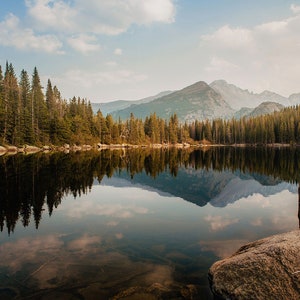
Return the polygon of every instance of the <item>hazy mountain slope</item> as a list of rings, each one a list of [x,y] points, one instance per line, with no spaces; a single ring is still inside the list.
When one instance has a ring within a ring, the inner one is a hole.
[[[131,106],[131,105],[135,105],[149,102],[153,101],[153,100],[169,94],[173,92],[171,91],[165,91],[156,95],[133,101],[129,100],[120,100],[104,103],[92,103],[92,108],[94,113],[95,113],[100,109],[103,115],[106,116],[106,115],[119,110],[125,109]]]
[[[295,105],[300,104],[300,93],[297,93],[293,94],[289,96],[289,100],[292,105]]]
[[[256,116],[271,113],[283,109],[282,105],[287,106],[300,104],[300,93],[294,94],[287,98],[273,92],[267,91],[257,94],[240,88],[223,80],[217,80],[208,85],[201,81],[177,91],[166,91],[153,96],[135,101],[122,100],[105,103],[92,103],[92,108],[95,113],[100,109],[104,116],[111,113],[114,119],[120,118],[124,120],[129,118],[132,112],[137,118],[144,118],[154,112],[160,117],[164,119],[169,119],[172,114],[176,113],[181,122],[188,121],[220,118],[224,119],[234,117],[238,119],[247,116]]]
[[[278,103],[274,102],[264,102],[259,105],[259,106],[252,110],[252,112],[248,115],[254,117],[262,115],[270,114],[274,112],[282,110],[284,107],[284,106]]]
[[[232,84],[227,83],[225,80],[216,80],[209,85],[215,90],[222,95],[225,100],[233,109],[238,110],[245,106],[253,108],[259,106],[261,103],[270,101],[279,103],[285,106],[290,106],[291,104],[290,100],[278,94],[269,91],[265,91],[259,94],[254,93],[247,90],[248,89],[244,90]]]
[[[246,107],[242,107],[242,108],[234,113],[234,118],[236,119],[240,119],[244,117],[249,116],[253,110],[253,108]]]
[[[191,121],[196,119],[200,120],[218,118],[218,117],[227,118],[233,115],[234,111],[224,100],[221,95],[204,82],[200,81],[192,85],[167,95],[154,100],[150,102],[137,105],[132,105],[128,108],[115,112],[112,114],[114,118],[128,119],[132,112],[137,118],[144,118],[155,112],[160,118],[168,119],[172,114],[176,113],[180,121]]]
[[[280,104],[284,106],[290,106],[291,104],[288,98],[282,96],[276,93],[269,91],[266,90],[259,94],[258,93],[259,100],[262,102],[275,102]]]
[[[251,102],[253,98],[253,93],[249,92],[248,90],[244,90],[232,84],[227,83],[225,80],[216,80],[211,83],[210,86],[211,87],[223,96],[224,99],[233,109],[238,110],[247,105],[247,106],[253,104],[253,108],[259,104],[258,102],[255,104]]]
[[[253,109],[254,108],[244,107],[234,113],[234,117],[235,119],[239,119],[245,117],[254,117],[262,115],[271,114],[274,112],[282,110],[284,107],[284,106],[278,103],[274,102],[264,102],[262,103]]]

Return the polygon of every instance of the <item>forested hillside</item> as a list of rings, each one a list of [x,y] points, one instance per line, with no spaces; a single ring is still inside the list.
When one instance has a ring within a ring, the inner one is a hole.
[[[245,117],[241,119],[194,121],[190,123],[180,123],[178,116],[174,113],[168,120],[158,117],[154,112],[142,120],[137,118],[132,113],[127,121],[113,119],[111,115],[103,116],[101,112],[93,113],[90,101],[74,97],[68,100],[64,99],[56,86],[52,86],[49,78],[44,93],[37,68],[35,67],[31,76],[23,69],[18,80],[12,64],[6,63],[4,73],[0,65],[0,145],[13,145],[20,146],[25,144],[38,145],[60,145],[65,143],[72,144],[92,144],[97,143],[110,144],[128,143],[133,144],[168,143],[197,143],[204,140],[217,144],[268,144],[279,143],[300,144],[300,107],[296,106],[287,108],[267,115],[255,117]]]
[[[69,101],[63,99],[57,87],[53,87],[49,79],[44,94],[37,68],[34,69],[31,79],[27,71],[22,70],[18,81],[12,64],[7,63],[5,69],[4,76],[0,65],[0,134],[1,144],[6,144],[21,145],[25,143],[38,145],[51,143],[56,144],[67,142],[85,142],[90,141],[93,135],[95,125],[93,121],[93,114],[90,103],[86,99],[74,98]]]

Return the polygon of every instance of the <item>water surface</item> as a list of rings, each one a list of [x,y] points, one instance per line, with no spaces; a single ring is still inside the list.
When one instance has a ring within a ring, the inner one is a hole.
[[[0,158],[1,185],[0,218],[1,229],[0,240],[0,298],[12,299],[16,297],[34,299],[212,299],[207,278],[207,272],[212,263],[233,253],[245,243],[274,234],[288,231],[298,228],[298,180],[300,153],[295,149],[249,149],[218,148],[207,150],[149,150],[113,151],[6,156]]]

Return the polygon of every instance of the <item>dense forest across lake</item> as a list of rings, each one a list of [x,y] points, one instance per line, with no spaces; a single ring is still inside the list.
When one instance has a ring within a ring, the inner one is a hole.
[[[23,69],[18,80],[12,63],[6,63],[4,73],[0,65],[0,144],[21,146],[25,144],[38,145],[87,144],[133,144],[137,145],[152,144],[198,143],[204,140],[214,144],[272,144],[276,143],[287,144],[300,144],[300,106],[285,108],[279,112],[257,117],[245,117],[240,119],[195,121],[188,123],[180,123],[176,114],[171,115],[168,120],[160,119],[154,112],[144,119],[138,119],[132,113],[128,121],[114,120],[111,115],[103,116],[100,110],[94,114],[89,100],[76,97],[68,100],[64,99],[56,86],[53,86],[49,79],[44,93],[37,68],[34,69],[31,79],[27,72]]]

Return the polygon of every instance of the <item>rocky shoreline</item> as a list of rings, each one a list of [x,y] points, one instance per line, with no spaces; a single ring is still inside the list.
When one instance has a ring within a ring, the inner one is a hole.
[[[56,151],[65,152],[88,151],[92,150],[113,149],[141,148],[167,148],[171,147],[182,148],[188,148],[193,146],[187,143],[169,144],[154,144],[144,145],[122,144],[101,144],[99,143],[94,145],[85,144],[81,145],[72,145],[66,144],[62,146],[52,146],[45,145],[41,147],[34,146],[30,145],[25,145],[21,147],[13,146],[9,145],[3,146],[0,145],[0,156],[7,154],[12,155],[19,153],[30,154],[41,152],[58,152]],[[198,145],[192,145],[195,146],[202,147],[207,145],[200,144]]]
[[[65,144],[61,146],[45,145],[40,147],[31,145],[25,145],[21,147],[10,145],[0,146],[0,156],[7,154],[12,155],[19,153],[30,154],[41,152],[58,152],[56,151],[65,152],[70,152],[95,150],[112,149],[117,149],[140,148],[153,148],[157,149],[162,148],[188,148],[192,147],[196,148],[219,147],[229,146],[230,147],[258,147],[263,145],[243,144],[224,145],[222,144],[212,144],[205,141],[197,144],[182,143],[172,144],[143,144],[139,145],[133,144],[100,144],[100,143],[92,145],[87,144],[77,145],[73,145]],[[286,147],[290,147],[293,145],[287,144],[267,144],[266,147],[273,147],[277,148]]]

